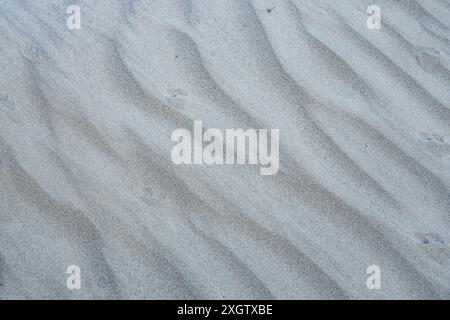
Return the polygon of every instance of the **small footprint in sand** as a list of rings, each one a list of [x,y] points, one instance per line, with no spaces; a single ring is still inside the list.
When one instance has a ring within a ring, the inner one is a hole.
[[[0,116],[5,115],[10,120],[15,123],[19,123],[21,118],[20,117],[19,113],[15,112],[16,108],[16,104],[9,94],[1,93],[0,94]]]
[[[439,51],[435,49],[431,48],[421,47],[417,47],[415,50],[415,56],[418,63],[424,70],[430,73],[434,73],[439,71],[442,67],[442,57]]]
[[[31,62],[38,63],[43,63],[45,60],[45,54],[43,50],[39,47],[35,45],[29,43],[26,47],[21,50],[21,53],[23,57]]]
[[[166,192],[161,190],[155,189],[149,188],[151,187],[145,187],[143,191],[144,194],[140,198],[145,202],[150,205],[162,207],[166,206],[168,200],[168,196]]]
[[[15,105],[13,101],[11,99],[8,94],[6,94],[0,93],[0,110],[13,111],[15,110]]]
[[[441,157],[443,157],[450,154],[450,134],[440,134],[429,132],[419,131],[418,134],[419,139],[423,141],[426,145],[429,150]]]
[[[185,106],[186,102],[186,98],[188,97],[188,93],[186,90],[180,89],[168,89],[166,92],[166,98],[168,103],[176,107],[181,107]]]
[[[439,134],[421,131],[417,133],[419,134],[418,135],[423,141],[431,143],[436,143],[440,144],[445,143],[444,136]]]
[[[448,155],[446,155],[442,157],[442,161],[444,164],[445,165],[450,167],[450,154]]]
[[[424,245],[445,245],[445,241],[443,240],[441,236],[435,233],[416,233],[415,235],[419,242],[420,243]]]
[[[442,264],[446,264],[450,263],[450,249],[443,238],[439,234],[435,233],[416,233],[415,235],[419,243],[424,251],[437,262]]]

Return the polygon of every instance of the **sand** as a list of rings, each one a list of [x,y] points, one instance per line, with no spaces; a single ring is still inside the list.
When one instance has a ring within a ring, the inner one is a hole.
[[[0,299],[449,299],[450,295],[450,4],[449,0],[341,0],[98,0],[62,1],[1,0],[0,9]],[[191,128],[195,121],[202,121],[205,128],[280,128],[280,171],[274,176],[261,176],[256,165],[175,165],[171,160],[171,133],[178,128]],[[382,9],[382,30],[368,30],[366,8],[374,2]],[[66,8],[72,3],[81,6],[81,30],[68,30]],[[68,290],[66,268],[76,264],[81,270],[81,290]],[[367,289],[367,266],[381,267],[381,290]]]

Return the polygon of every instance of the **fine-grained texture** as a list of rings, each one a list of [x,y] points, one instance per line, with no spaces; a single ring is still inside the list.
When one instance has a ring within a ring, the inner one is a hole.
[[[0,299],[28,298],[63,299],[99,298],[144,299],[405,299],[450,299],[450,1],[444,0],[164,0],[0,0]],[[261,176],[257,165],[173,165],[171,133],[178,128],[191,129],[197,119],[207,128],[280,128],[280,171],[274,176]],[[382,9],[382,30],[368,30],[366,8],[374,2]],[[66,8],[73,3],[81,6],[81,30],[68,30]],[[72,264],[81,268],[82,289],[68,290],[66,268]],[[372,264],[381,267],[381,290],[368,290],[366,268]]]

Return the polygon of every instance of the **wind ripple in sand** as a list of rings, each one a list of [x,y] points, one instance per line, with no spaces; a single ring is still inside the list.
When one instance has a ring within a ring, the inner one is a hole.
[[[112,0],[82,1],[82,30],[68,30],[64,22],[66,8],[60,2],[3,0],[0,13],[0,298],[200,298],[217,299],[326,298],[450,298],[450,79],[449,4],[442,0],[410,1],[377,1],[383,12],[383,30],[373,32],[365,28],[369,1],[287,0],[163,0]],[[196,119],[211,128],[281,128],[281,168],[277,176],[261,177],[256,169],[245,166],[174,166],[170,158],[172,130],[181,127],[190,128]],[[83,290],[68,291],[65,286],[67,266],[75,264],[82,268]],[[366,267],[376,264],[382,268],[382,290],[366,289]]]

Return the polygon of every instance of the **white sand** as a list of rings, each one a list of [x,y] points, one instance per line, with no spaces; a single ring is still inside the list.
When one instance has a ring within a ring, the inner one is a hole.
[[[449,0],[252,0],[94,0],[70,1],[48,0],[1,0],[0,5],[0,298],[202,298],[221,299],[284,298],[369,299],[450,298],[450,4]],[[191,128],[194,120],[201,120],[207,128],[279,128],[281,137],[280,172],[274,176],[260,176],[256,166],[175,166],[171,161],[171,132],[178,127]],[[366,29],[366,7],[375,1],[382,9],[382,31]],[[82,11],[82,30],[70,30],[66,26],[66,7],[78,3]],[[381,266],[382,290],[366,289],[366,267],[373,264]],[[82,290],[66,289],[67,266],[79,265],[82,273]]]

